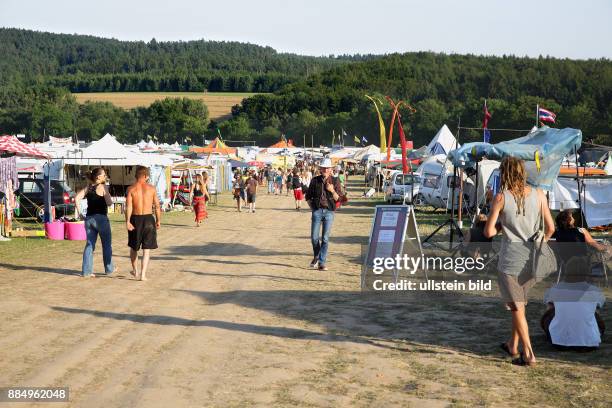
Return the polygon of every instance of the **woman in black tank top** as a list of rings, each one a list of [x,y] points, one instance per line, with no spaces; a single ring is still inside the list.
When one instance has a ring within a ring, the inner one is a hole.
[[[107,216],[108,208],[112,203],[111,197],[105,184],[107,179],[104,169],[100,168],[96,168],[89,175],[90,182],[88,186],[79,191],[75,199],[75,216],[79,216],[81,200],[85,199],[87,202],[87,209],[85,219],[85,227],[87,239],[83,254],[82,273],[82,277],[94,277],[93,272],[93,254],[99,234],[102,243],[104,268],[107,275],[112,274],[115,270],[112,260],[112,239],[110,223]]]

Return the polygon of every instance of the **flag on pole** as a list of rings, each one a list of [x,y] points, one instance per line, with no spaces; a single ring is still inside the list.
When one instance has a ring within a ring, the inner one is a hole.
[[[367,95],[364,96],[369,99],[373,102],[378,118],[379,123],[380,141],[380,151],[382,152],[386,152],[387,148],[386,143],[386,132],[384,122],[378,105],[375,100],[371,97]],[[381,105],[382,108],[382,102],[378,101]]]
[[[363,136],[362,135],[362,140],[361,140],[363,144],[367,144],[368,142],[368,140]]]
[[[356,136],[354,136],[354,142],[356,143],[360,143],[360,139]]]
[[[334,146],[335,140],[335,132],[333,128],[332,130],[332,147]]]
[[[223,140],[222,139],[221,132],[220,133],[220,128],[216,127],[218,128],[216,129],[218,134],[219,139]]]
[[[546,109],[539,107],[538,110],[538,116],[540,121],[545,122],[555,123],[556,116],[557,115],[552,112]]]
[[[401,148],[402,166],[402,170],[403,174],[408,174],[409,170],[408,171],[407,152],[407,143],[403,129],[403,127],[401,121],[401,115],[398,115],[397,119],[398,121]]]
[[[484,108],[483,129],[483,139],[484,143],[490,143],[491,137],[491,136],[490,132],[488,128],[488,122],[492,116],[489,112],[486,103],[486,99],[485,101]]]

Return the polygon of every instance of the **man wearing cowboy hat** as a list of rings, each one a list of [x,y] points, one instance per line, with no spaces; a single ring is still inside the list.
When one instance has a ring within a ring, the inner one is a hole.
[[[311,223],[311,238],[314,256],[310,266],[314,268],[318,266],[318,270],[327,270],[326,261],[330,235],[337,203],[341,200],[342,190],[338,179],[332,176],[332,164],[330,158],[325,158],[319,165],[320,175],[313,178],[306,193],[306,199],[312,210]]]

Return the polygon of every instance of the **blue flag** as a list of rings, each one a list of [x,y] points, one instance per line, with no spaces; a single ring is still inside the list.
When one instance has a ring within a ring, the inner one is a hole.
[[[490,143],[491,138],[491,134],[489,130],[490,129],[485,128],[483,132],[483,139],[484,143]]]

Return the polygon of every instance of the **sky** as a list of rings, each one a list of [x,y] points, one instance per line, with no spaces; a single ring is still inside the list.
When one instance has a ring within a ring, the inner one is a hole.
[[[306,55],[377,54],[418,51],[487,55],[546,56],[577,59],[600,58],[612,59],[612,0],[315,0],[228,0],[224,1],[190,0],[0,0],[0,26],[22,28],[59,33],[74,33],[126,40],[188,41],[198,39],[245,42],[272,47],[278,51]]]

